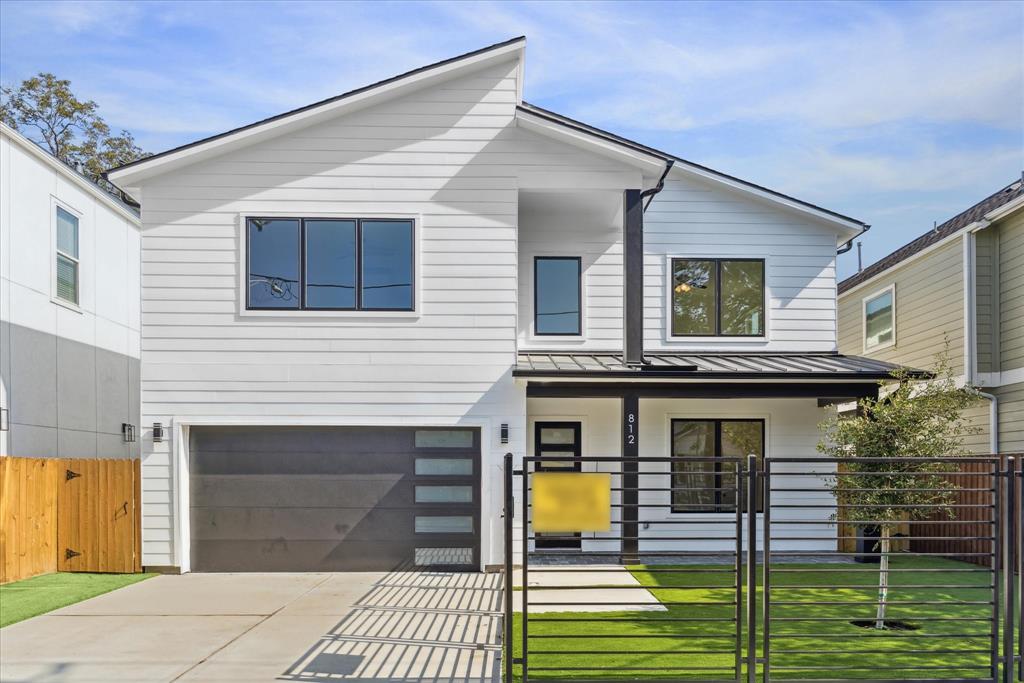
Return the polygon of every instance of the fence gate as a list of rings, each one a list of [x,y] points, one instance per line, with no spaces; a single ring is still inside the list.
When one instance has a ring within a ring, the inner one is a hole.
[[[910,682],[1010,683],[1024,680],[1024,611],[1020,610],[1024,567],[1024,468],[1019,457],[833,459],[768,457],[760,469],[755,458],[527,457],[514,473],[511,454],[505,459],[505,576],[521,565],[519,580],[508,582],[505,621],[505,681],[724,681]],[[549,507],[551,495],[565,499],[595,496],[611,513],[603,519],[578,518],[559,530]],[[899,505],[896,517],[862,493],[881,494],[890,486],[920,494],[916,506]],[[885,629],[877,629],[882,554],[888,556]],[[559,489],[566,474],[584,488]],[[890,539],[879,540],[881,522],[887,520]]]

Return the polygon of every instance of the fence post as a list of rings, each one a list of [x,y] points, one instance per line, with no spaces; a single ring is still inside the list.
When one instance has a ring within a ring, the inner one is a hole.
[[[757,629],[756,568],[756,540],[757,488],[758,482],[757,459],[755,455],[749,455],[747,470],[747,489],[746,493],[747,527],[746,579],[747,587],[747,683],[756,683],[757,653],[757,645],[756,634]]]
[[[771,532],[770,528],[771,520],[771,457],[764,457],[763,480],[763,558],[762,601],[763,612],[762,621],[763,636],[762,660],[763,683],[770,683],[770,611],[771,607],[770,586],[770,571],[771,557],[770,552]]]
[[[513,568],[513,518],[514,514],[513,477],[513,457],[511,453],[506,453],[504,457],[504,508],[503,512],[504,522],[504,589],[505,603],[504,607],[505,673],[505,683],[513,683],[513,605],[514,591]]]
[[[1015,560],[1016,518],[1015,511],[1016,493],[1015,458],[1009,457],[1006,461],[1005,475],[1006,479],[1006,492],[1003,508],[1003,525],[1005,533],[1003,544],[1003,555],[1002,560],[1004,584],[1003,591],[1004,601],[1003,648],[1003,683],[1012,683],[1015,675],[1014,641],[1015,613]]]

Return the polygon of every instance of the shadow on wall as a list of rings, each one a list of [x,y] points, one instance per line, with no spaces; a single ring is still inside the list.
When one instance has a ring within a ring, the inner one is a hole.
[[[438,573],[426,571],[394,571],[382,577],[369,592],[358,600],[347,616],[325,634],[280,676],[277,680],[325,683],[341,680],[365,683],[440,681],[451,683],[493,683],[500,679],[500,651],[502,596],[502,574]]]

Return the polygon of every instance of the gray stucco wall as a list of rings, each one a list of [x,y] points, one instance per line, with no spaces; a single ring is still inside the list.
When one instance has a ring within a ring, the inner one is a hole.
[[[9,410],[8,454],[21,457],[138,458],[140,451],[140,363],[138,359],[6,322],[0,320],[0,372]],[[126,422],[136,426],[136,442],[124,443],[120,426]]]

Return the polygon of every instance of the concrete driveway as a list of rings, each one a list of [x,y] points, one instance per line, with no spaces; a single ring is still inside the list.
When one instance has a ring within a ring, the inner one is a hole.
[[[232,682],[297,681],[324,683],[329,681],[495,683],[500,679],[501,575],[428,572],[324,574],[194,574],[158,577],[0,630],[0,680],[5,683],[108,682]]]

